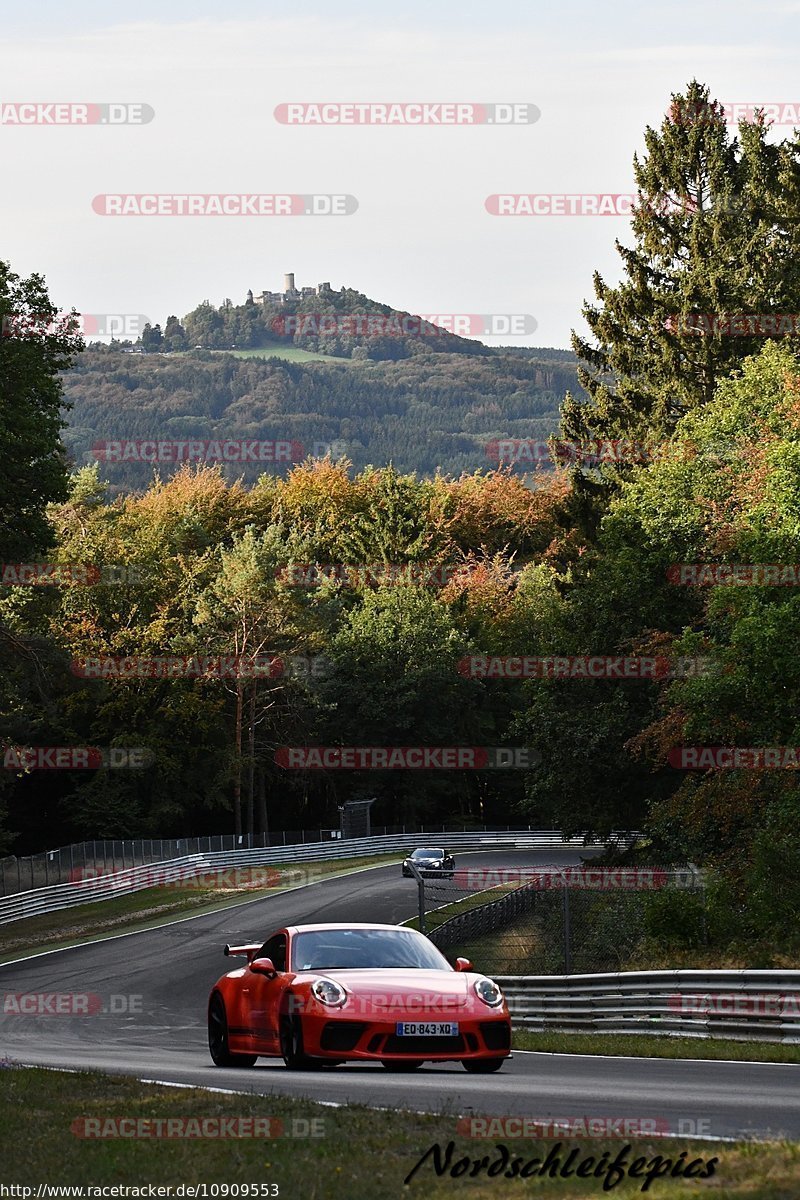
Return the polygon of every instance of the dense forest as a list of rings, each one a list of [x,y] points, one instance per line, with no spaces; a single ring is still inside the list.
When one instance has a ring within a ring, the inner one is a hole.
[[[294,362],[201,351],[189,354],[129,353],[116,347],[84,351],[64,377],[65,400],[72,407],[64,440],[77,466],[100,460],[114,491],[146,487],[154,477],[153,465],[138,458],[116,461],[103,445],[108,441],[248,439],[294,442],[293,459],[322,454],[328,445],[358,468],[392,462],[401,472],[412,471],[429,478],[439,471],[454,474],[498,465],[490,446],[500,438],[545,440],[557,430],[559,408],[568,392],[579,390],[574,356],[564,353],[553,359],[548,350],[524,354],[420,353],[398,361]],[[226,476],[253,482],[264,469],[286,473],[286,462],[272,465],[246,463],[225,465]],[[176,467],[160,462],[159,474],[166,478]]]
[[[149,836],[335,824],[344,799],[375,797],[374,820],[514,822],[601,835],[620,828],[643,830],[650,862],[699,862],[712,873],[706,919],[718,940],[740,936],[770,966],[795,937],[800,887],[797,768],[800,761],[800,670],[793,652],[800,619],[800,349],[793,338],[725,335],[731,313],[800,312],[800,144],[768,142],[764,123],[743,124],[734,139],[700,83],[677,101],[718,114],[691,128],[670,120],[646,134],[648,156],[635,164],[642,203],[633,218],[634,248],[620,247],[623,279],[613,287],[595,276],[596,301],[584,308],[592,336],[575,340],[583,388],[565,397],[560,430],[563,439],[658,444],[658,455],[519,474],[478,463],[478,444],[490,436],[533,436],[552,408],[532,409],[534,390],[567,387],[571,366],[520,354],[423,353],[398,362],[310,365],[256,363],[215,355],[84,353],[77,335],[1,340],[3,438],[12,467],[0,483],[0,704],[5,761],[0,786],[6,817],[5,845],[22,851],[85,836]],[[71,468],[58,437],[64,396],[74,406],[65,438],[73,451],[102,437],[215,434],[323,439],[336,433],[365,452],[304,461],[239,481],[229,467],[183,463],[145,483],[103,461]],[[299,747],[525,747],[533,756],[527,769],[392,769],[292,766]],[[141,747],[149,756],[140,769],[34,770],[20,747]],[[40,276],[25,280],[0,267],[0,312],[45,311],[49,302]],[[441,454],[442,429],[461,445],[454,470]],[[718,314],[699,332],[674,315]],[[684,200],[666,211],[651,200],[666,193]],[[22,563],[57,564],[60,570],[21,570]]]

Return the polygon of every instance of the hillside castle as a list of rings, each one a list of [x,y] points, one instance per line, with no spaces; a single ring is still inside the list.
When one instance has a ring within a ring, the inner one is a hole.
[[[283,304],[316,296],[321,296],[331,292],[330,282],[323,282],[314,287],[304,287],[299,289],[295,288],[295,278],[294,273],[286,273],[284,277],[284,292],[263,291],[259,296],[254,296],[252,290],[248,290],[247,297],[247,302],[263,305]]]

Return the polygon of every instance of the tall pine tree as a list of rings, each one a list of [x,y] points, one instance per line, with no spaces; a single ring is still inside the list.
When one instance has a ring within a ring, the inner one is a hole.
[[[769,124],[762,119],[739,125],[738,137],[730,135],[721,103],[709,100],[709,88],[693,80],[683,95],[673,95],[671,108],[658,130],[647,127],[645,158],[633,157],[638,199],[633,211],[634,248],[615,242],[623,264],[623,279],[616,288],[594,273],[595,303],[585,303],[583,312],[594,339],[573,333],[572,347],[583,362],[578,375],[589,399],[568,396],[563,407],[562,437],[577,442],[619,438],[658,440],[666,438],[685,411],[711,400],[717,381],[764,344],[764,334],[732,335],[725,321],[743,314],[790,314],[800,312],[800,137],[768,141]],[[616,472],[603,470],[604,483],[594,471],[578,471],[577,486],[586,498],[604,492]]]

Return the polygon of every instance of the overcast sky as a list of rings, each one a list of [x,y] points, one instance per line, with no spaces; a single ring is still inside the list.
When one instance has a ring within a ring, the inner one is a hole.
[[[567,346],[596,268],[610,280],[618,278],[614,238],[628,238],[628,221],[619,217],[495,217],[486,212],[485,198],[492,193],[628,193],[633,187],[631,161],[647,124],[659,125],[673,93],[697,76],[722,100],[800,104],[798,53],[799,3],[694,0],[651,7],[631,2],[419,0],[289,4],[239,0],[227,10],[216,0],[138,0],[134,6],[51,0],[25,6],[0,2],[0,105],[47,101],[143,103],[156,112],[147,125],[0,126],[4,217],[0,253],[18,273],[42,272],[56,304],[88,313],[142,313],[155,322],[203,301],[243,300],[247,288],[279,290],[284,272],[295,271],[297,286],[329,281],[414,313],[532,314],[539,326],[532,336],[502,339],[530,345]],[[304,101],[385,101],[528,102],[542,111],[536,123],[511,126],[293,126],[275,121],[276,105]],[[108,217],[94,212],[91,199],[100,193],[345,193],[358,199],[357,213],[338,217]]]

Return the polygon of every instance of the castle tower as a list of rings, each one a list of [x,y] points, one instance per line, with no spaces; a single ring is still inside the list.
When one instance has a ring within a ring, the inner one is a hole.
[[[284,275],[284,292],[289,293],[295,292],[295,278],[294,273],[288,273]]]

